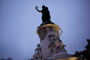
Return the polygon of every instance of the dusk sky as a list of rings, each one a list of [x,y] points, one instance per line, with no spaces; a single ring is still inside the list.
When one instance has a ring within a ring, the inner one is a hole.
[[[38,25],[39,27],[42,22],[42,18],[41,20],[42,13],[36,11],[35,7],[38,6],[38,9],[41,10],[43,5],[47,6],[50,12],[51,17],[51,21],[58,25],[62,30],[63,32],[60,38],[65,45],[66,45],[65,49],[66,49],[68,54],[74,54],[76,50],[77,51],[81,51],[85,50],[85,45],[86,47],[87,43],[86,39],[90,39],[90,0],[0,0],[0,59],[4,58],[8,58],[9,57],[13,58],[13,60],[22,60],[27,59],[25,60],[32,58],[32,57],[35,52],[34,52],[37,46],[40,42],[39,36],[38,36],[36,32]]]

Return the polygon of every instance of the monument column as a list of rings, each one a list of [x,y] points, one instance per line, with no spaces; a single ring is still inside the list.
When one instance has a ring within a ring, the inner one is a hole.
[[[50,17],[51,19],[50,14],[50,13],[48,9],[49,8],[43,5],[42,8],[42,10],[38,10],[38,8],[36,5],[36,9],[37,11],[42,13],[42,23],[37,29],[37,34],[39,35],[40,41],[41,51],[42,59],[41,57],[42,60],[47,59],[52,59],[65,58],[70,57],[69,53],[68,55],[67,53],[65,49],[64,50],[65,45],[63,44],[61,40],[59,40],[62,33],[61,27],[60,29],[59,26],[50,21]],[[61,32],[59,35],[59,30],[61,30]],[[36,59],[39,57],[34,58]]]
[[[44,59],[52,56],[53,54],[52,50],[51,52],[51,46],[49,49],[50,43],[53,44],[54,44],[54,41],[59,39],[59,38],[61,34],[59,36],[59,29],[60,29],[58,25],[54,24],[45,24],[47,25],[39,26],[37,30],[37,34],[39,35],[40,39],[40,43],[42,51],[42,59]],[[62,31],[61,32],[62,34]],[[53,48],[52,47],[52,49],[53,49]],[[64,51],[65,51],[65,50],[64,49]]]

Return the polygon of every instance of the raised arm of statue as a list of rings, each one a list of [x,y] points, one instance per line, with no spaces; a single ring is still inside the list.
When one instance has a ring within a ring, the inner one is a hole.
[[[38,7],[37,6],[35,7],[38,12],[43,12],[39,10],[38,11]]]

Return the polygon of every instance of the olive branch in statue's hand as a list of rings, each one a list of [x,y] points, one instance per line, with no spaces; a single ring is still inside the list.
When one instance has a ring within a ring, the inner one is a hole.
[[[42,12],[43,11],[39,11],[37,6],[35,7],[38,12]]]
[[[37,11],[38,9],[37,5],[36,7],[35,7]]]

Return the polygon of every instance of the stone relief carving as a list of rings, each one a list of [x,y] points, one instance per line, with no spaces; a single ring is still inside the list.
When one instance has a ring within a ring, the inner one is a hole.
[[[61,51],[66,51],[64,48],[65,46],[62,42],[58,36],[59,36],[57,33],[56,34],[52,35],[54,34],[50,35],[48,35],[48,36],[50,43],[48,46],[49,49],[50,47],[52,54],[52,55]]]
[[[34,58],[32,59],[38,59],[38,60],[42,59],[41,48],[40,44],[38,44],[36,49],[35,50],[35,54],[33,56]]]
[[[61,46],[59,41],[57,40],[55,40],[54,45],[54,53],[58,53],[60,50],[61,48],[62,50],[62,46]]]
[[[45,36],[46,38],[47,31],[56,31],[56,30],[53,26],[49,26],[45,25],[47,26],[39,26],[37,32],[37,33],[42,41],[43,39],[44,41]],[[56,32],[53,36],[56,36],[56,38],[54,37],[55,39],[58,38],[56,39],[60,39],[59,36],[59,32]]]
[[[40,29],[39,33],[41,33],[39,35],[40,39],[44,40],[44,39],[46,36],[47,32],[45,28],[41,28],[43,29]]]
[[[52,54],[53,56],[54,51],[53,51],[54,39],[53,41],[54,35],[52,34],[50,35],[48,35],[49,40],[50,44],[49,43],[48,48],[50,48]]]
[[[65,51],[66,52],[65,48],[64,50],[65,45],[59,40],[55,40],[54,52],[55,53],[57,53],[61,51]]]

